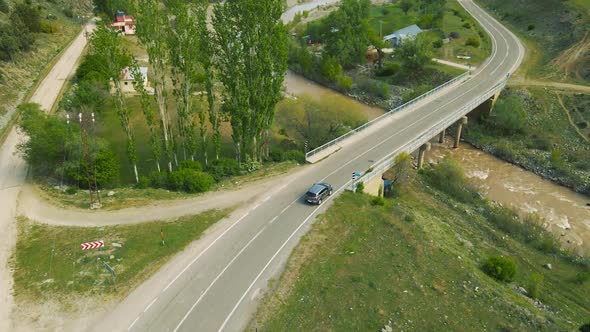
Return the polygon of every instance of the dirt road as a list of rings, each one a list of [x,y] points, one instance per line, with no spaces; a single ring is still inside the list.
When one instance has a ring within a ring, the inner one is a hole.
[[[24,183],[27,171],[27,167],[23,160],[15,153],[19,142],[25,139],[14,127],[10,132],[6,140],[0,149],[0,228],[3,232],[0,232],[0,331],[11,331],[13,326],[10,318],[13,302],[11,293],[12,279],[8,263],[13,248],[16,241],[16,228],[15,219],[17,211],[17,200],[21,187]],[[60,91],[68,77],[73,74],[74,70],[86,43],[86,39],[83,32],[79,34],[45,78],[31,97],[31,101],[41,104],[44,109],[50,110],[57,99]],[[89,31],[93,29],[94,25],[90,24],[85,28]]]

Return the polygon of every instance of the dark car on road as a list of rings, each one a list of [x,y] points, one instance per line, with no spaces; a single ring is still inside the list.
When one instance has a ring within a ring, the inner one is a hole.
[[[331,195],[333,190],[331,185],[327,183],[315,183],[306,193],[304,197],[305,201],[309,203],[314,204],[320,205],[327,197]]]

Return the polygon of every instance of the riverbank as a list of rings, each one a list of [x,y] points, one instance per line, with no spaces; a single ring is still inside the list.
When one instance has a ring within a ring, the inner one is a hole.
[[[587,197],[576,193],[567,188],[545,179],[520,167],[506,162],[466,143],[461,143],[458,149],[453,149],[451,139],[442,144],[433,144],[433,148],[426,155],[426,162],[431,163],[437,163],[446,156],[450,156],[458,161],[472,184],[486,197],[505,206],[516,209],[523,216],[533,213],[541,217],[547,230],[551,231],[564,247],[580,255],[590,256],[590,207],[585,205],[589,201]]]

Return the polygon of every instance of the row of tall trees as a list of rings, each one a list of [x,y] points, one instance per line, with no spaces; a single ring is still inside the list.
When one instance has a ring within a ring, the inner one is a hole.
[[[169,172],[182,160],[198,160],[209,163],[208,148],[212,143],[215,160],[221,156],[221,122],[226,119],[230,120],[237,161],[261,161],[269,152],[269,129],[272,123],[276,104],[280,99],[287,59],[287,32],[280,20],[282,9],[282,0],[230,0],[215,6],[211,20],[207,14],[209,0],[181,1],[137,0],[133,5],[138,39],[148,53],[151,70],[150,82],[154,90],[152,95],[142,86],[143,78],[136,62],[131,59],[118,35],[105,26],[98,27],[91,39],[90,54],[101,78],[107,78],[111,85],[113,104],[127,137],[127,150],[130,164],[134,171],[136,182],[139,178],[134,130],[130,118],[133,111],[126,102],[121,86],[120,73],[125,67],[129,67],[136,83],[135,87],[140,96],[140,105],[149,129],[151,148],[157,171],[161,171],[160,163],[165,163]],[[200,107],[195,101],[197,93],[206,97],[207,107]],[[174,110],[168,108],[173,104]]]

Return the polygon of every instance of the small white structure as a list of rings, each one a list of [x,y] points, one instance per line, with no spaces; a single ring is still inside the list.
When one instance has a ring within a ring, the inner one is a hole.
[[[135,89],[135,81],[132,73],[129,67],[126,67],[121,71],[119,79],[120,79],[122,92],[125,94],[134,94],[138,92]],[[151,91],[148,80],[148,67],[139,67],[140,72],[142,77],[142,84],[145,89],[148,90],[148,94]],[[114,87],[111,81],[111,92],[114,92]]]
[[[391,43],[391,47],[394,48],[400,45],[403,40],[408,38],[412,39],[416,38],[416,36],[424,30],[421,29],[415,24],[396,31],[395,32],[384,37],[384,41],[388,41]]]

